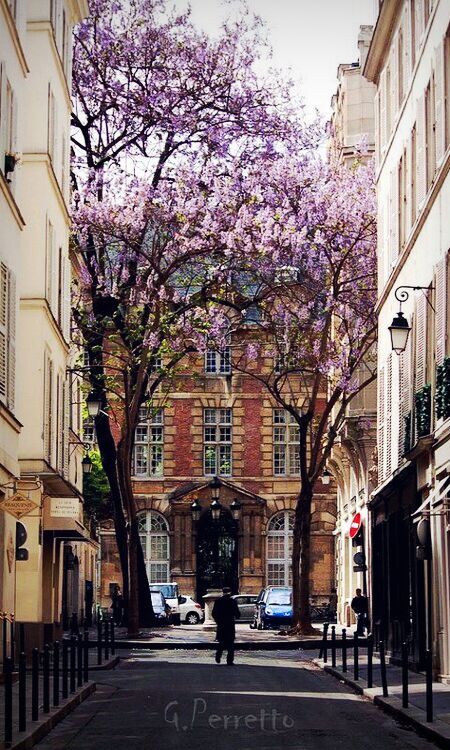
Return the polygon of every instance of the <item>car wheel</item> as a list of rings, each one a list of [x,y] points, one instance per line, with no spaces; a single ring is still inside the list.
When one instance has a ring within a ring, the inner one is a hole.
[[[199,615],[195,612],[189,612],[187,615],[185,620],[186,624],[194,625],[199,623],[200,619]]]

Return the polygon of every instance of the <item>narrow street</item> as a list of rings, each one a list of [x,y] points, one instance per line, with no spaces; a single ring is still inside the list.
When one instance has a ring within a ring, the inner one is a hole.
[[[186,750],[210,747],[226,750],[240,749],[276,750],[287,747],[291,750],[325,750],[351,746],[352,750],[365,750],[369,744],[371,749],[402,750],[410,748],[431,748],[435,746],[398,724],[378,709],[299,656],[298,652],[238,653],[234,667],[214,664],[212,652],[192,651],[155,652],[134,650],[114,671],[99,674],[96,694],[79,707],[37,746],[41,750],[138,750],[168,750],[182,747]]]

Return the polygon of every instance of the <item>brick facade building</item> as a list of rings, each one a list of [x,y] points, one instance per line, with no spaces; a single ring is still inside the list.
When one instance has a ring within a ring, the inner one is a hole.
[[[294,509],[299,487],[299,470],[296,446],[297,428],[271,399],[262,384],[250,375],[232,370],[227,357],[209,350],[205,355],[191,356],[173,382],[171,391],[154,400],[150,409],[143,408],[141,421],[136,432],[133,467],[133,484],[141,515],[140,530],[150,582],[177,581],[182,592],[200,598],[213,584],[230,585],[235,591],[257,593],[265,584],[288,584],[291,578],[290,563]],[[327,601],[334,584],[334,537],[336,500],[332,491],[319,482],[315,494],[312,531],[312,594],[315,601]],[[101,599],[103,606],[110,606],[110,585],[120,581],[120,571],[112,524],[101,529],[102,550]],[[219,478],[218,498],[222,507],[220,521],[213,521],[210,508],[213,497],[211,483],[217,474]],[[240,504],[239,520],[232,519],[230,506],[235,498]],[[191,505],[196,499],[201,507],[200,519],[194,520]],[[273,361],[257,362],[257,367],[273,367]],[[299,384],[291,383],[293,393],[300,393]]]

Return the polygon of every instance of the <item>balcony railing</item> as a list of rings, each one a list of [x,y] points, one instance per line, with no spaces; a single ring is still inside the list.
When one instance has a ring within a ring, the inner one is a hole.
[[[431,431],[431,385],[427,384],[415,394],[415,407],[416,429],[416,434],[418,438],[429,435]]]
[[[446,357],[441,365],[437,366],[436,373],[436,393],[435,397],[436,411],[436,415],[437,419],[447,419],[450,415],[450,357]]]

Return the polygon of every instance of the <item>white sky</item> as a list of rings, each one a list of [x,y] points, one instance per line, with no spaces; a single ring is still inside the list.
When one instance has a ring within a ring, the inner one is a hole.
[[[269,38],[274,50],[273,66],[287,70],[291,69],[292,77],[300,82],[300,91],[308,107],[317,107],[328,119],[331,98],[336,89],[336,72],[339,64],[358,61],[357,38],[360,24],[373,24],[375,19],[374,0],[247,0],[250,9],[260,15],[267,23],[269,30]],[[190,0],[193,22],[214,34],[227,11],[222,0]],[[171,0],[179,8],[184,10],[189,0]]]

